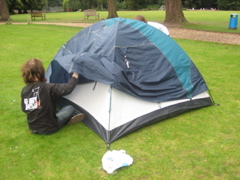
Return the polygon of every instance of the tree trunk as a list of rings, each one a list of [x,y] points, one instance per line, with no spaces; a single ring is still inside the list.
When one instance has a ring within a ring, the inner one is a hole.
[[[101,11],[102,10],[104,10],[102,1],[100,4]]]
[[[1,18],[0,16],[0,21],[5,21],[9,20],[10,17],[9,12],[7,5],[7,4],[6,0],[0,0],[0,14]]]
[[[187,22],[187,21],[184,16],[182,9],[182,0],[165,0],[166,7],[165,16],[166,14],[165,18],[164,23],[174,23]]]
[[[108,15],[107,19],[118,17],[116,9],[115,0],[108,0]]]

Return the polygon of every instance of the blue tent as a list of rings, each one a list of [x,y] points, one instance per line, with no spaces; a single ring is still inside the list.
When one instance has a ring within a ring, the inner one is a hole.
[[[84,29],[78,33],[63,45],[50,64],[46,73],[48,82],[57,83],[66,83],[73,72],[78,72],[81,76],[79,85],[71,95],[65,97],[58,103],[62,105],[69,104],[73,104],[77,110],[85,113],[86,117],[84,123],[97,133],[108,143],[112,142],[118,138],[139,128],[190,110],[206,106],[212,105],[211,99],[207,92],[208,88],[202,76],[190,58],[178,44],[173,39],[157,29],[143,22],[130,19],[118,18],[103,20]],[[121,115],[126,112],[130,114]]]

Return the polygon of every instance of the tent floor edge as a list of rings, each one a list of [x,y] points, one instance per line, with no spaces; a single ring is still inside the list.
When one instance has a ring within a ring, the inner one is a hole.
[[[70,104],[74,106],[76,110],[76,113],[81,113],[85,114],[85,118],[83,121],[84,124],[93,131],[101,137],[107,144],[107,148],[110,148],[110,144],[120,138],[137,130],[142,128],[159,122],[176,116],[192,110],[209,106],[213,105],[213,103],[210,97],[206,97],[206,98],[197,99],[184,102],[162,108],[132,120],[129,122],[118,127],[114,129],[113,129],[109,132],[93,117],[86,111],[84,109],[72,102],[67,99],[63,98],[59,99],[58,104],[58,106],[63,107],[63,105]],[[108,133],[110,133],[110,139],[106,138]]]
[[[189,111],[204,107],[211,106],[213,103],[210,97],[199,99],[198,99],[185,102],[166,107],[155,111],[135,119],[130,122],[112,130],[110,135],[111,137],[111,141],[109,142],[112,142],[122,137],[146,126],[154,124],[167,119],[171,118]]]

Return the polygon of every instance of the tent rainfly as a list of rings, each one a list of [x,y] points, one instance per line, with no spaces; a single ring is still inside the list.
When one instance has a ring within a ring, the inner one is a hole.
[[[71,104],[76,108],[76,112],[81,112],[85,114],[85,118],[84,123],[95,132],[108,144],[121,137],[140,128],[194,109],[212,105],[212,100],[208,93],[207,85],[202,76],[190,58],[178,44],[173,39],[157,29],[143,22],[135,20],[122,18],[113,18],[98,22],[84,29],[78,33],[62,46],[56,55],[53,59],[46,72],[46,76],[49,83],[66,83],[71,76],[71,73],[76,72],[80,73],[79,83],[71,94],[59,99],[59,106]]]

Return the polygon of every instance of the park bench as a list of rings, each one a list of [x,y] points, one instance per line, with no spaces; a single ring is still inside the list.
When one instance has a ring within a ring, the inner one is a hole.
[[[31,19],[34,20],[36,19],[34,18],[40,17],[43,19],[41,20],[46,20],[45,14],[41,12],[31,12]]]
[[[88,19],[89,16],[95,16],[95,20],[96,18],[99,19],[99,13],[96,13],[96,10],[90,9],[86,9],[88,10],[84,10],[84,19]]]

